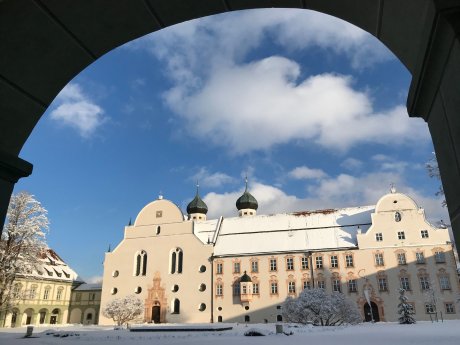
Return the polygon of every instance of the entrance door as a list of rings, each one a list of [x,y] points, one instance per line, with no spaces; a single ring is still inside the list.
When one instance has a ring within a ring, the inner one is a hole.
[[[157,305],[152,307],[152,321],[155,323],[160,323],[160,306]]]
[[[371,302],[371,308],[370,308],[368,303],[365,303],[364,308],[365,321],[368,322],[372,321],[372,319],[376,322],[380,321],[378,307],[375,302]],[[372,313],[371,315],[371,311],[372,309]]]

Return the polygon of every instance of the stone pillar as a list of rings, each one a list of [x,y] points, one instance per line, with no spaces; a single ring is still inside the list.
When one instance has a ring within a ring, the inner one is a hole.
[[[1,224],[0,231],[2,230],[10,198],[15,184],[19,178],[28,176],[32,173],[33,165],[19,158],[1,151],[0,152],[0,226]]]
[[[420,49],[417,67],[414,71],[408,99],[408,110],[410,115],[422,117],[428,124],[437,157],[452,227],[456,242],[457,248],[460,248],[460,1],[437,0],[432,2],[431,7],[427,14],[426,23],[426,35],[423,45]]]

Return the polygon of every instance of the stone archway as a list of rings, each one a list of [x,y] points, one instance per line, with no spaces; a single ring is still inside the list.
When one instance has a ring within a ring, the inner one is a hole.
[[[99,1],[84,2],[70,1],[30,1],[4,0],[0,3],[0,50],[2,54],[0,61],[0,222],[3,223],[11,192],[18,179],[30,175],[33,166],[17,156],[42,115],[60,90],[77,74],[107,52],[138,37],[184,21],[224,12],[254,8],[287,7],[319,11],[345,20],[372,34],[385,44],[409,70],[413,77],[407,101],[408,111],[411,116],[422,117],[428,124],[437,156],[452,225],[460,247],[460,116],[460,97],[458,93],[460,82],[460,29],[460,2],[445,0],[380,1],[358,0],[351,1],[331,0],[288,1],[284,0],[262,0],[249,2],[232,0],[202,0],[191,2],[163,0],[122,0],[113,2],[110,7]]]
[[[144,321],[147,322],[162,323],[166,322],[166,317],[167,299],[165,293],[165,288],[161,286],[161,279],[160,274],[157,270],[154,275],[153,282],[152,286],[148,288],[147,297],[145,301]]]

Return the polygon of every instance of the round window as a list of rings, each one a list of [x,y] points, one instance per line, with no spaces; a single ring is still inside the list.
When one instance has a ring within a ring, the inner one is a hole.
[[[206,310],[206,304],[205,303],[201,303],[199,306],[199,311],[203,311]]]
[[[221,311],[222,309],[222,307],[218,307],[218,311]]]
[[[199,290],[200,291],[202,292],[206,290],[206,286],[203,282],[201,285],[200,283]]]
[[[174,285],[173,285],[171,289],[173,293],[174,292],[177,292],[179,290],[179,286],[176,284]]]
[[[201,265],[199,269],[199,272],[203,273],[206,272],[206,266],[205,265]]]
[[[142,288],[138,286],[135,290],[135,293],[138,294],[142,292]]]
[[[117,270],[113,271],[112,276],[114,277],[118,277],[119,276],[119,272],[120,271]]]
[[[114,295],[118,292],[118,289],[116,288],[112,288],[111,290],[111,294]]]
[[[249,306],[245,306],[245,310],[249,310]]]

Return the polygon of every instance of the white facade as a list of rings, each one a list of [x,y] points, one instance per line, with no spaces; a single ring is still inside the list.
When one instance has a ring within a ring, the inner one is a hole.
[[[187,220],[177,206],[166,200],[156,200],[146,206],[139,214],[133,226],[126,227],[124,238],[114,251],[105,255],[101,308],[111,299],[135,293],[145,302],[145,313],[136,321],[143,322],[273,322],[282,320],[281,306],[286,296],[297,296],[303,288],[322,287],[329,291],[340,291],[356,302],[361,311],[363,319],[369,318],[370,309],[364,297],[364,290],[369,291],[374,319],[393,321],[397,320],[398,288],[404,286],[416,312],[416,320],[430,319],[430,311],[442,312],[445,318],[458,318],[455,302],[459,289],[459,284],[451,241],[447,229],[434,227],[426,221],[424,211],[409,197],[400,193],[391,193],[382,197],[375,206],[370,206],[270,215],[241,215],[237,217],[200,221],[198,217]],[[100,324],[113,323],[100,315]]]

